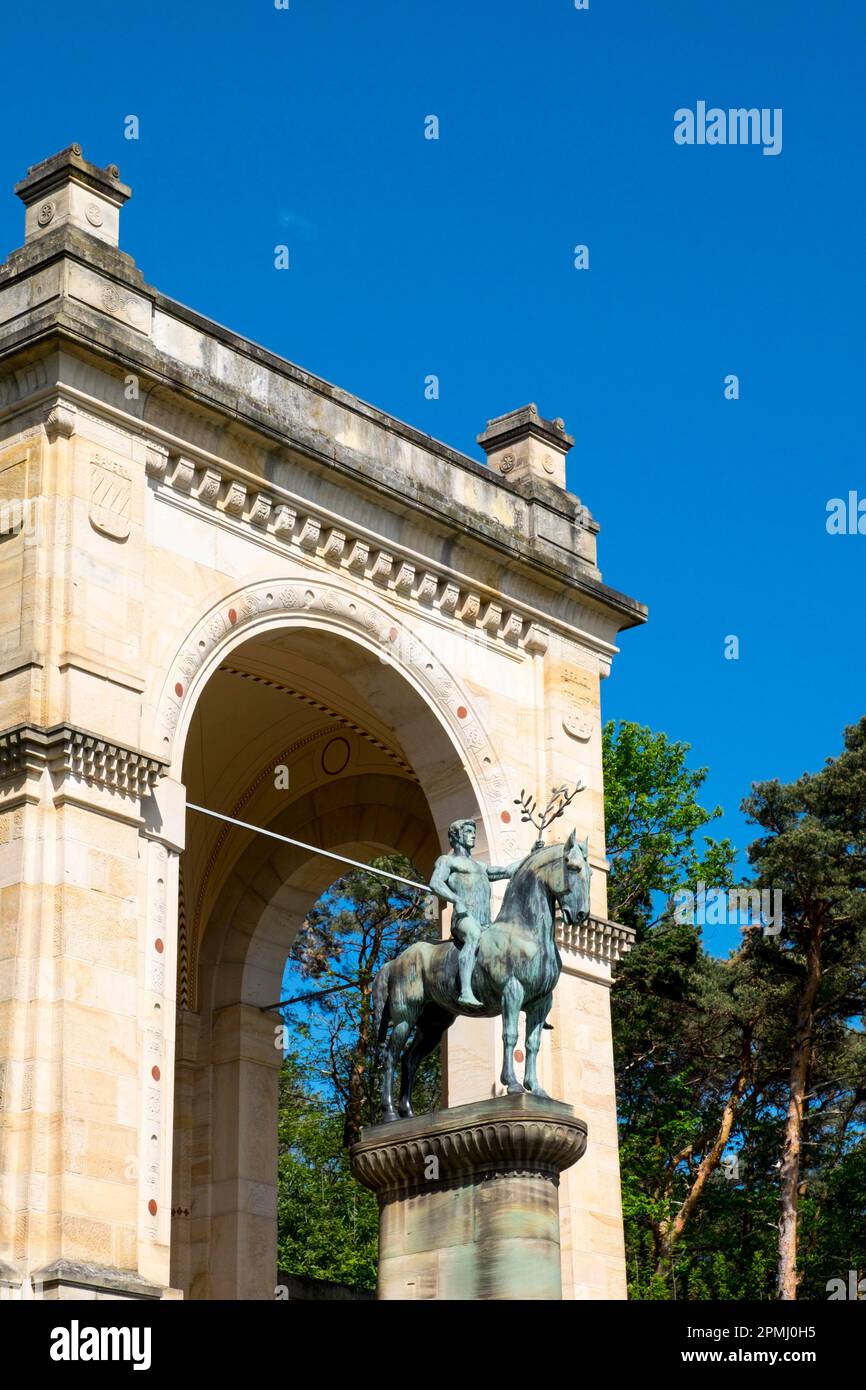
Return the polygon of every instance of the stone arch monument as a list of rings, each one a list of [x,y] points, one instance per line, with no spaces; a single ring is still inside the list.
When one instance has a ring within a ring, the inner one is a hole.
[[[560,941],[564,965],[541,1082],[588,1120],[589,1140],[583,1161],[562,1177],[562,1296],[579,1300],[626,1296],[609,1014],[610,972],[630,933],[607,920],[599,683],[609,670],[618,632],[645,620],[644,607],[603,583],[596,562],[596,522],[564,484],[569,435],[530,406],[491,421],[481,436],[485,467],[185,308],[154,289],[118,244],[119,212],[130,194],[115,167],[96,168],[75,145],[29,170],[15,190],[26,205],[25,242],[0,268],[0,1281],[8,1296],[273,1298],[275,1263],[277,1053],[272,1012],[287,952],[309,906],[336,875],[333,861],[189,811],[191,803],[351,858],[400,849],[428,874],[456,815],[478,817],[478,855],[508,861],[530,847],[512,802],[520,788],[583,780],[572,822],[591,845],[593,917]],[[446,1039],[447,1104],[491,1099],[498,1044],[494,1023],[459,1020]]]

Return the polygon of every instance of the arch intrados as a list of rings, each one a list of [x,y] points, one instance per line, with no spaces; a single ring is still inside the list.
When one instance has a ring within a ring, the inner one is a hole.
[[[209,920],[202,945],[200,967],[203,995],[210,995],[206,1003],[214,1010],[238,1002],[262,1007],[278,998],[286,959],[307,912],[340,875],[340,866],[333,861],[296,850],[297,861],[293,870],[283,878],[267,900],[259,894],[251,903],[250,886],[232,901],[227,897],[225,909]],[[399,852],[399,847],[370,841],[338,841],[333,851],[361,861],[386,853]],[[244,908],[251,914],[244,920]]]

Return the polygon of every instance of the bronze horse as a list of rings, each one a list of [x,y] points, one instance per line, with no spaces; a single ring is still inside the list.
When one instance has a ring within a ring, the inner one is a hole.
[[[555,937],[555,912],[558,904],[565,924],[583,922],[589,915],[590,868],[587,841],[578,843],[574,831],[565,844],[547,845],[530,853],[510,879],[498,917],[481,933],[471,985],[482,1007],[463,1006],[459,1003],[458,950],[452,942],[414,943],[378,972],[373,983],[374,1008],[383,1063],[381,1093],[383,1122],[412,1115],[411,1092],[419,1062],[432,1051],[458,1014],[473,1017],[502,1016],[503,1064],[500,1080],[510,1093],[529,1092],[548,1099],[537,1083],[536,1062],[543,1027],[562,968]],[[526,1015],[526,1060],[523,1085],[515,1076],[513,1057],[521,1009]],[[399,1108],[394,1109],[393,1078],[397,1058],[402,1060]]]

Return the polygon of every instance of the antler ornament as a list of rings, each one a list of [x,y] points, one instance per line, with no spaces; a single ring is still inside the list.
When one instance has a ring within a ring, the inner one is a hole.
[[[537,799],[522,789],[519,797],[514,799],[514,804],[521,806],[521,822],[530,823],[537,829],[539,836],[533,846],[533,852],[544,846],[544,832],[553,821],[561,816],[579,792],[585,789],[583,782],[577,781],[573,790],[569,792],[567,783],[555,788],[546,806],[539,816],[535,815],[538,807]]]

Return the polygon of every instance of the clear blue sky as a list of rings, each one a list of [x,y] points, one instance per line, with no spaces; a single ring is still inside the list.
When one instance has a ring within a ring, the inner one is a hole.
[[[201,4],[46,3],[4,14],[0,251],[22,243],[23,211],[10,189],[28,165],[77,140],[94,162],[117,162],[134,195],[122,216],[122,245],[161,290],[470,454],[487,419],[531,400],[575,434],[568,481],[601,523],[600,556],[605,580],[650,604],[650,625],[624,636],[614,675],[603,689],[605,715],[633,718],[693,744],[695,762],[710,765],[707,797],[726,806],[726,828],[741,845],[750,838],[737,809],[752,780],[818,767],[866,706],[863,612],[866,536],[827,536],[826,501],[855,489],[864,498],[864,7],[861,0],[594,1],[582,12],[569,0],[291,0],[288,12],[265,0]],[[783,108],[783,150],[774,158],[753,147],[680,147],[673,142],[674,111],[701,101],[724,107]],[[288,243],[292,269],[273,270],[274,245]],[[574,244],[589,244],[590,271],[573,269]],[[426,374],[440,376],[441,399],[424,400]],[[740,660],[723,659],[725,635],[740,637]],[[423,139],[425,115],[441,120],[439,142]],[[741,399],[724,400],[726,374],[739,375]],[[139,117],[139,141],[124,139],[124,117]]]

